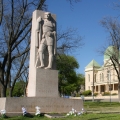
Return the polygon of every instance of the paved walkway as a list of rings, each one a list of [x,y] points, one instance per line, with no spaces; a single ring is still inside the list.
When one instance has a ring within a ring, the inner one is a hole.
[[[108,101],[114,102],[118,102],[118,95],[112,95],[110,96],[94,96],[94,101],[100,102],[98,101],[110,102]],[[93,96],[89,96],[91,97],[84,97],[83,100],[85,101],[89,101],[93,100]],[[82,97],[70,97],[70,99],[82,99]]]

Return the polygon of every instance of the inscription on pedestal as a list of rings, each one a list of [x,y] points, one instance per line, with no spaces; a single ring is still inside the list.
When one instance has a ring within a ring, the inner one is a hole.
[[[36,78],[36,97],[58,97],[58,71],[56,70],[51,70],[37,69]]]

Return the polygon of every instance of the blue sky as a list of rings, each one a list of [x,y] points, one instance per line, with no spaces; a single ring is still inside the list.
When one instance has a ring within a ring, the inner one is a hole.
[[[94,59],[95,60],[101,65],[103,64],[103,55],[100,55],[97,51],[100,47],[104,45],[107,39],[108,35],[108,34],[105,30],[100,24],[101,19],[107,16],[117,17],[119,15],[120,11],[120,10],[114,9],[113,4],[114,3],[120,1],[118,0],[81,0],[80,2],[73,4],[73,5],[72,9],[70,5],[66,0],[47,0],[46,2],[48,6],[48,11],[57,15],[57,22],[58,26],[62,26],[63,29],[70,27],[77,28],[78,30],[78,34],[83,37],[83,41],[85,45],[78,51],[76,55],[74,55],[78,62],[80,66],[80,68],[76,71],[79,73],[85,74],[84,73],[85,68],[89,62]]]

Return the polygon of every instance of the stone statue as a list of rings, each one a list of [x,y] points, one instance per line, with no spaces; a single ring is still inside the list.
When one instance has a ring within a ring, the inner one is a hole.
[[[36,66],[39,58],[40,60],[40,66],[36,67],[39,68],[44,68],[44,66],[46,70],[47,69],[51,69],[52,67],[54,56],[56,53],[56,25],[53,19],[52,18],[51,13],[47,12],[45,12],[44,15],[44,19],[43,19],[40,17],[38,17],[37,22],[36,37],[36,46],[38,49],[37,55]],[[45,67],[44,63],[44,58],[46,49],[47,47],[48,55],[49,55],[48,60],[48,65],[49,66]]]

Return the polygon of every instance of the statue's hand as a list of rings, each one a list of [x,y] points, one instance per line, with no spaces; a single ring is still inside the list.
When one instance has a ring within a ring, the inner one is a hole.
[[[37,18],[37,22],[41,22],[42,20],[41,16]]]
[[[53,34],[56,35],[56,31],[53,31]]]

